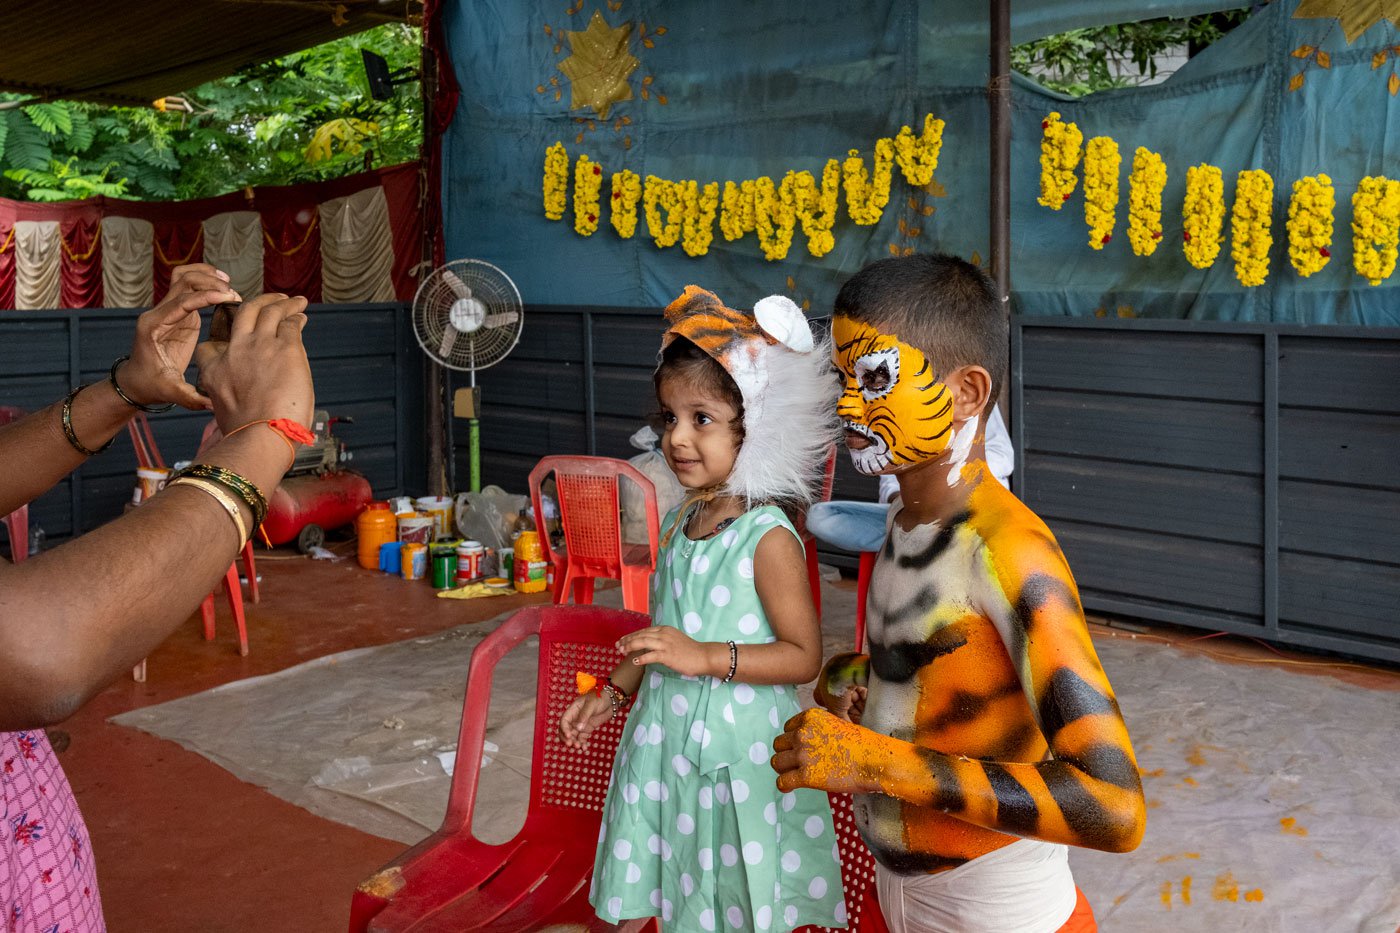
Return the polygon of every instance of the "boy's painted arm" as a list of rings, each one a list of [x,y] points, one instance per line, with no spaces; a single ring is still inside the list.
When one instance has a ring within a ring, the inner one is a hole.
[[[1131,851],[1140,843],[1145,826],[1145,804],[1131,743],[1111,687],[1094,652],[1072,577],[1052,540],[1045,542],[1052,560],[1043,551],[1029,562],[1036,570],[1020,575],[1014,562],[988,561],[1001,593],[1013,594],[999,612],[1005,639],[1052,757],[1036,763],[986,761],[940,752],[847,723],[822,710],[807,710],[792,719],[774,743],[779,788],[814,787],[836,792],[881,793],[919,807],[931,807],[982,827],[1021,836],[1110,851]]]
[[[841,704],[840,699],[846,692],[854,687],[865,687],[868,681],[869,659],[867,655],[853,652],[849,652],[834,656],[827,662],[817,680],[814,691],[814,699],[822,706],[830,710]]]

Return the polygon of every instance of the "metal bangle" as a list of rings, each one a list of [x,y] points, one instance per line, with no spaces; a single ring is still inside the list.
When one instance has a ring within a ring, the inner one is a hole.
[[[108,449],[115,440],[115,434],[107,442],[97,449],[91,449],[82,444],[77,437],[72,424],[72,404],[78,393],[88,385],[84,384],[76,387],[64,398],[61,411],[61,420],[64,433],[70,445],[82,455],[88,457],[94,456]]]
[[[730,666],[728,672],[721,682],[727,683],[732,681],[737,671],[737,646],[735,642],[731,640],[726,642],[730,656]]]
[[[167,483],[167,488],[182,485],[199,489],[215,499],[233,521],[239,540],[238,548],[240,552],[250,538],[240,511],[238,501],[229,493],[211,481],[187,477],[179,477]]]
[[[193,464],[173,475],[172,479],[185,476],[214,482],[230,490],[248,506],[253,516],[253,523],[251,531],[256,532],[266,518],[268,507],[266,498],[258,487],[245,478],[234,472],[211,464]]]
[[[108,379],[119,398],[130,406],[146,413],[160,413],[168,411],[174,407],[175,403],[169,403],[163,406],[147,406],[133,400],[123,391],[118,382],[116,374],[120,365],[130,359],[130,355],[124,355],[115,360],[110,369]]]

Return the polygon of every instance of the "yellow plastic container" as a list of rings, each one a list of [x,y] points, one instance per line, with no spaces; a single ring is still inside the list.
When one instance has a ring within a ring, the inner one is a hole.
[[[387,502],[377,501],[370,503],[365,510],[357,517],[355,522],[358,539],[357,558],[360,565],[366,569],[378,570],[380,545],[395,541],[397,534],[397,521]]]
[[[546,572],[547,568],[542,546],[537,531],[525,531],[520,533],[514,544],[514,584],[517,591],[523,593],[534,593],[543,592],[547,586]]]

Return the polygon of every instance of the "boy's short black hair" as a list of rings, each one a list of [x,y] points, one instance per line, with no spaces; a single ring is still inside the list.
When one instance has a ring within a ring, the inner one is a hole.
[[[960,258],[944,254],[921,254],[880,260],[865,266],[844,284],[835,300],[834,314],[862,322],[896,336],[924,353],[940,378],[963,365],[977,364],[987,370],[992,380],[989,404],[995,403],[1006,375],[1008,350],[1008,320],[992,280],[980,268]]]

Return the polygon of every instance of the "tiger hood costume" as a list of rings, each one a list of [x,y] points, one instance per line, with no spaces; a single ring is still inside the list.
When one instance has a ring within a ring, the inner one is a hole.
[[[839,380],[831,364],[829,340],[815,337],[802,311],[788,297],[775,295],[760,300],[751,314],[727,307],[715,294],[692,284],[664,310],[669,325],[662,338],[662,351],[678,337],[689,340],[721,365],[734,381],[743,399],[742,423],[745,434],[731,473],[718,494],[742,498],[747,509],[768,501],[803,508],[811,502],[822,477],[824,464],[841,431],[833,400],[839,395]],[[813,400],[832,400],[832,404],[813,404]]]

